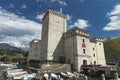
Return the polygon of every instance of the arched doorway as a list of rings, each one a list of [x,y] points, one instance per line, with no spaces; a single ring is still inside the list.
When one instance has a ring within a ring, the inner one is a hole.
[[[83,60],[83,65],[87,65],[87,60]]]

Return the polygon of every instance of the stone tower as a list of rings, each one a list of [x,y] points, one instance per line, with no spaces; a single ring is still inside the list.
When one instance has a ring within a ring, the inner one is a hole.
[[[91,59],[90,59],[89,44],[89,32],[85,30],[81,29],[77,27],[76,28],[72,28],[74,29],[68,31],[65,33],[64,34],[64,42],[65,40],[64,44],[65,48],[64,52],[65,50],[66,63],[68,63],[72,65],[72,68],[74,68],[74,70],[79,71],[81,66],[81,65],[86,64],[84,65],[90,64]]]
[[[66,15],[65,17],[62,13],[53,11],[51,10],[49,10],[45,15],[43,18],[42,23],[43,24],[42,27],[42,45],[41,43],[42,48],[41,53],[42,53],[41,60],[53,60],[58,61],[62,59],[64,62],[64,55],[63,48],[64,50],[63,44],[63,40],[62,36],[63,38],[63,33],[66,32]]]
[[[97,56],[97,64],[101,64],[105,66],[106,64],[105,56],[104,49],[103,40],[99,38],[95,38],[96,44]]]

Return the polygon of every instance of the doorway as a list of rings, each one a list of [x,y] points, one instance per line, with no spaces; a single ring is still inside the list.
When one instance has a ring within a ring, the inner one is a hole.
[[[87,65],[87,60],[83,60],[83,65]]]

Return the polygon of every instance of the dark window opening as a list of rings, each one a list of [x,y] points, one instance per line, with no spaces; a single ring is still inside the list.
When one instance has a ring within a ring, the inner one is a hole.
[[[83,60],[83,65],[87,65],[87,60]]]
[[[83,42],[84,44],[85,42],[84,38],[83,40],[82,38]]]
[[[93,57],[95,57],[95,54],[93,54]]]
[[[85,49],[83,49],[83,53],[85,53]]]

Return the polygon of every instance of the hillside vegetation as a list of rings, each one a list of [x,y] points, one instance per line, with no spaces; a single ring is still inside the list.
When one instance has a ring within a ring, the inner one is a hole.
[[[120,38],[115,39],[107,38],[104,42],[104,47],[106,59],[107,62],[116,62],[120,61]]]
[[[16,47],[10,46],[9,44],[5,43],[0,43],[0,51],[5,51],[6,50],[11,52],[11,53],[20,51],[22,49],[20,49]]]
[[[15,62],[16,64],[16,62],[23,65],[24,63],[26,65],[27,60],[28,52],[24,52],[23,50],[16,47],[11,46],[8,44],[4,43],[0,43],[0,62],[11,63]]]

